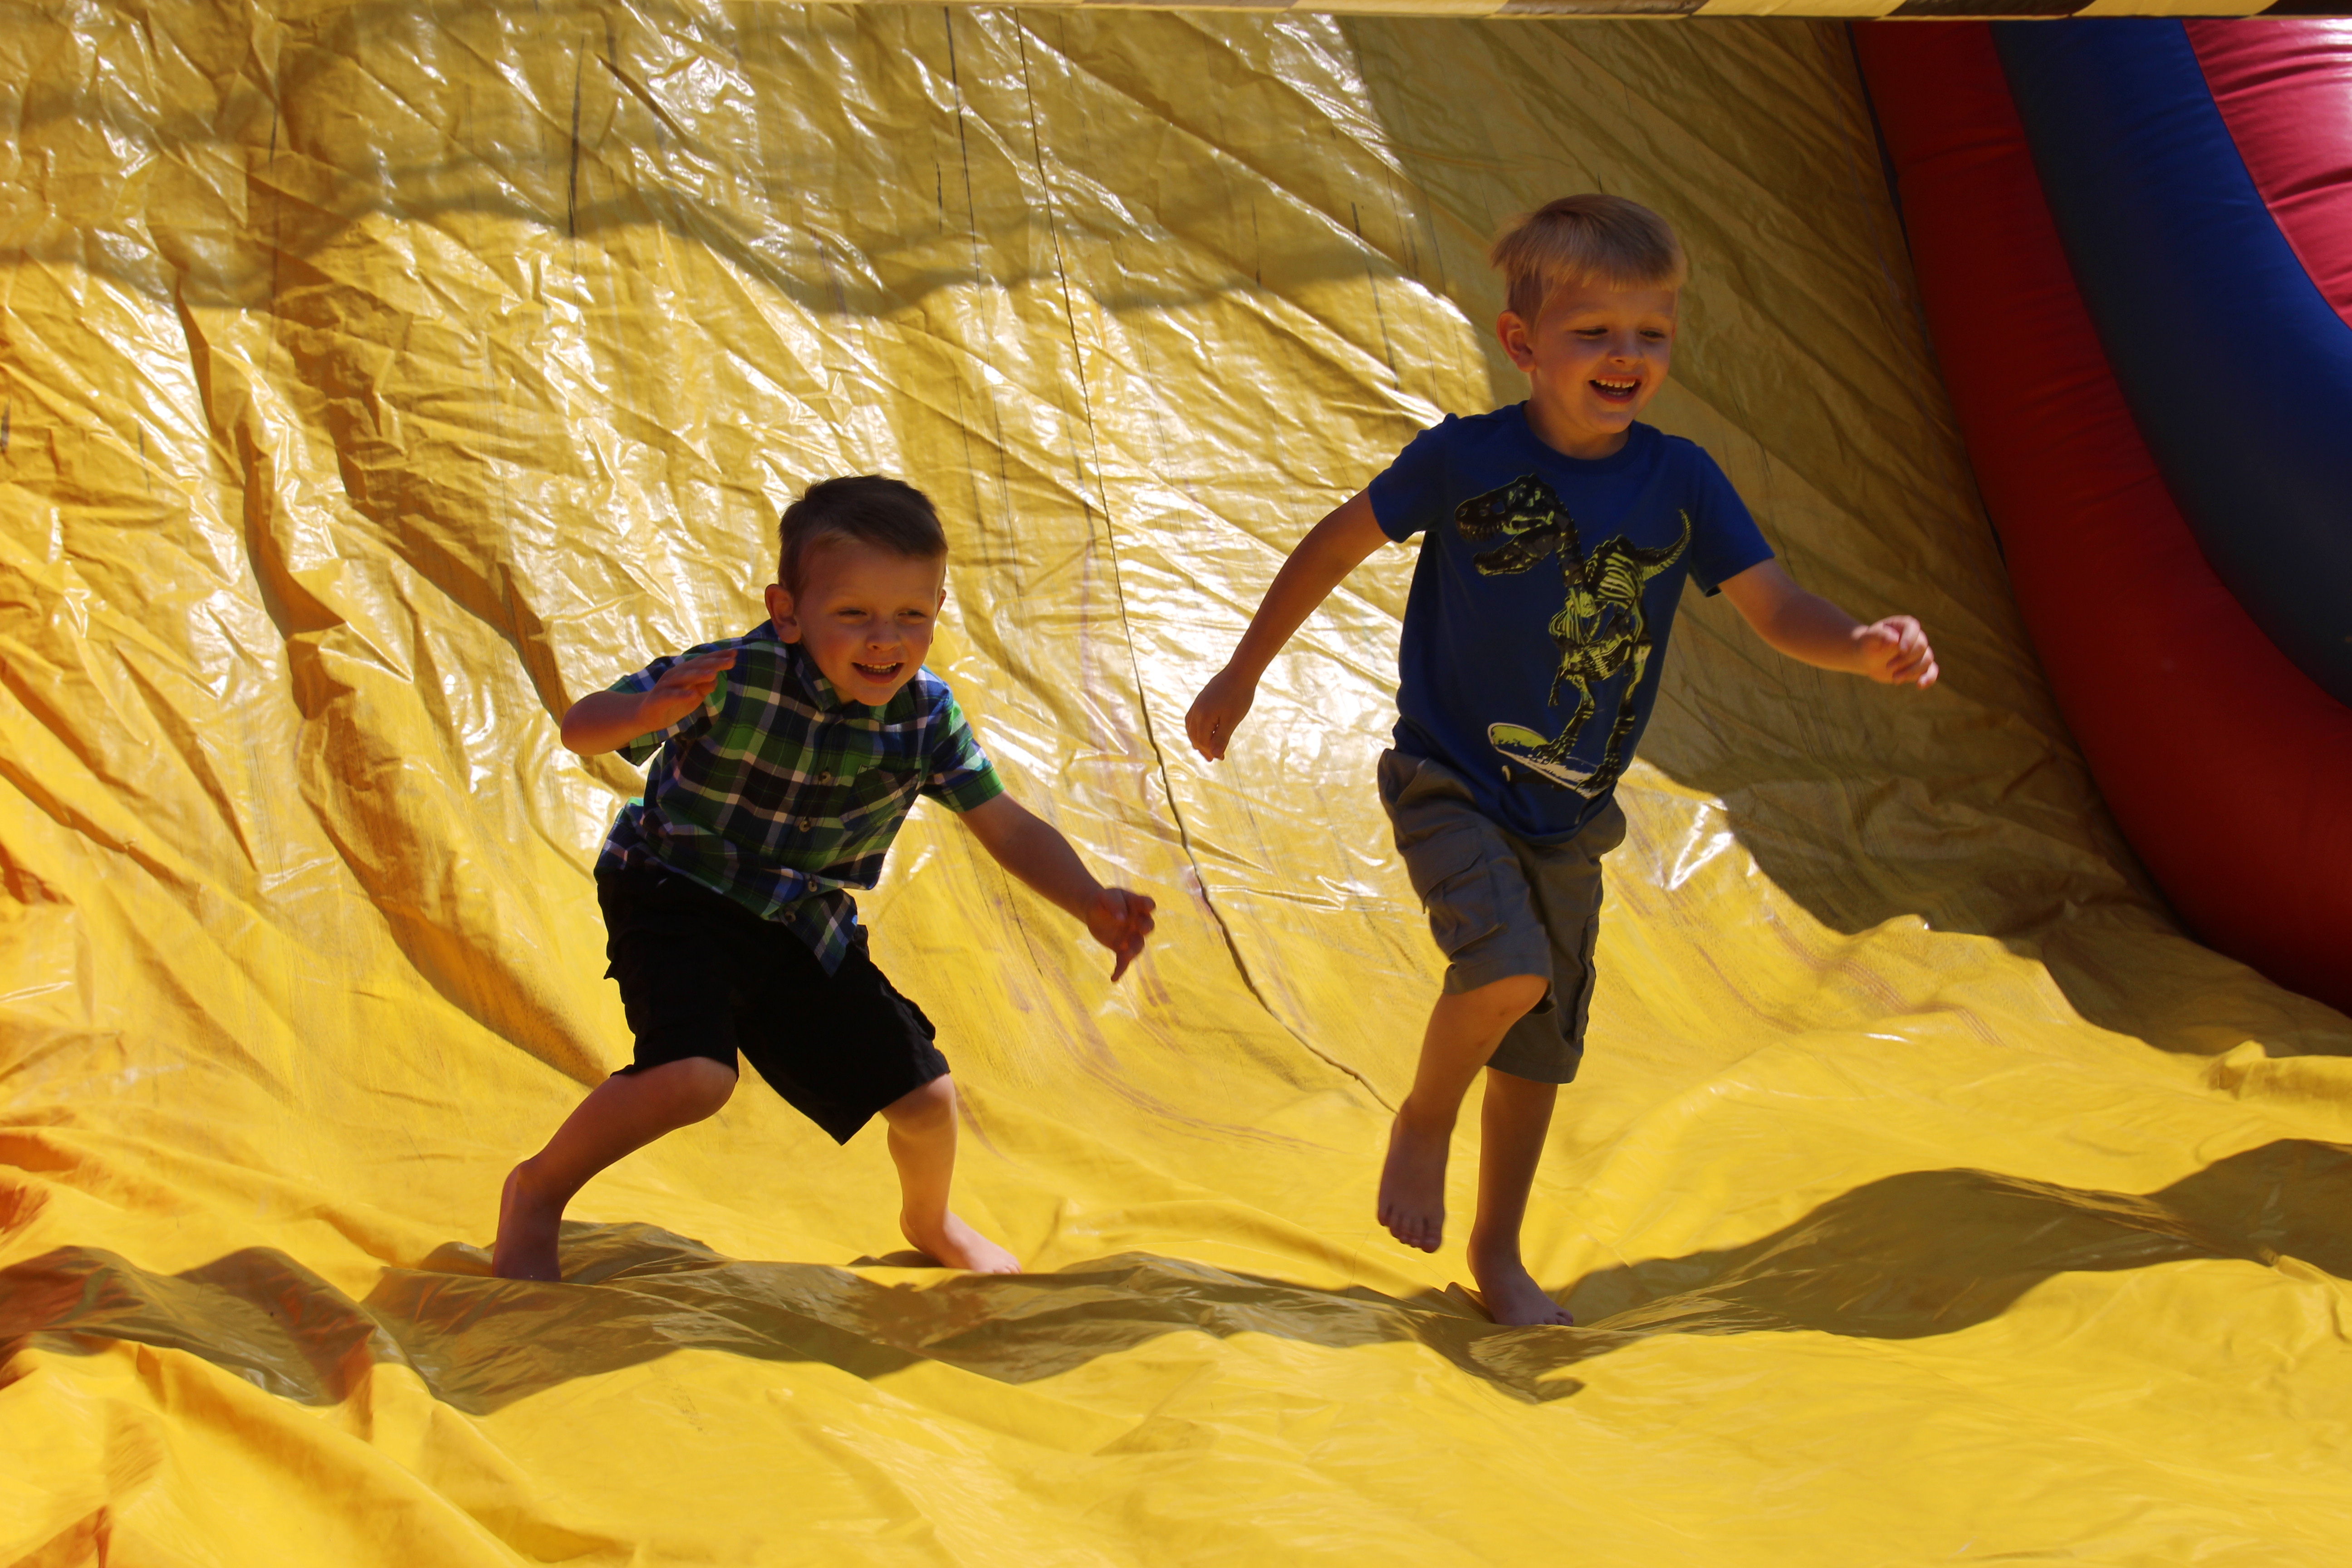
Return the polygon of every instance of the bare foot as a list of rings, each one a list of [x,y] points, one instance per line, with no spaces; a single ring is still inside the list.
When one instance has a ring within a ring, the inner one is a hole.
[[[511,1171],[502,1192],[499,1229],[492,1254],[492,1274],[504,1279],[561,1281],[557,1241],[562,1205],[550,1205],[529,1189],[526,1163]]]
[[[1539,1287],[1515,1254],[1506,1258],[1482,1258],[1474,1246],[1470,1261],[1474,1277],[1477,1280],[1482,1305],[1497,1324],[1507,1326],[1573,1326],[1574,1319]]]
[[[1444,1191],[1452,1130],[1434,1132],[1412,1129],[1401,1112],[1393,1124],[1379,1190],[1378,1218],[1398,1241],[1427,1252],[1435,1252],[1442,1242],[1444,1215]]]
[[[919,1226],[902,1214],[901,1232],[911,1245],[943,1267],[986,1274],[1013,1274],[1021,1271],[1020,1262],[1011,1252],[982,1237],[951,1211],[942,1211],[942,1219],[930,1226]]]

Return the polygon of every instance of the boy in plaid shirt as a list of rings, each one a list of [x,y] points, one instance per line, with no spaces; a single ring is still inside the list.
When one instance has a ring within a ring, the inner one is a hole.
[[[1153,928],[1151,898],[1099,884],[1058,832],[1012,800],[945,684],[921,667],[945,594],[946,536],[928,500],[908,484],[870,475],[817,483],[782,517],[779,582],[765,590],[770,620],[745,636],[664,658],[572,706],[562,724],[565,746],[583,755],[615,750],[635,765],[658,754],[643,800],[621,811],[595,869],[611,964],[635,1040],[635,1061],[593,1090],[541,1152],[517,1165],[505,1184],[492,1268],[502,1278],[558,1279],[558,1227],[567,1201],[597,1172],[664,1133],[711,1116],[734,1090],[739,1051],[781,1095],[842,1142],[879,1111],[902,1184],[901,1231],[913,1246],[948,1268],[1017,1272],[1014,1256],[973,1230],[947,1206],[956,1144],[956,1096],[929,1019],[874,966],[847,889],[875,887],[887,849],[919,794],[952,808],[1004,868],[1085,923],[1123,974]]]

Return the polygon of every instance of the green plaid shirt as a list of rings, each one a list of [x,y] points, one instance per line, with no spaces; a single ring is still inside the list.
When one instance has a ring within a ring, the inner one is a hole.
[[[729,897],[761,916],[783,923],[807,943],[829,974],[863,935],[848,889],[875,887],[887,850],[919,794],[965,812],[1002,794],[1004,787],[946,684],[924,668],[883,708],[845,700],[798,645],[782,641],[770,623],[743,636],[657,660],[609,689],[646,692],[680,659],[731,649],[737,658],[701,706],[667,728],[641,736],[619,750],[634,766],[656,754],[644,798],[623,808],[600,855],[597,870],[656,864]]]

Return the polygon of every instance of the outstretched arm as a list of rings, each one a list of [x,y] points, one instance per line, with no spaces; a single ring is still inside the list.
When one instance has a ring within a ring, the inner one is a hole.
[[[1312,612],[1352,570],[1389,540],[1375,518],[1368,497],[1360,492],[1318,521],[1286,561],[1224,668],[1204,687],[1186,716],[1188,736],[1204,759],[1223,759],[1234,731],[1252,706],[1257,684],[1267,666]]]
[[[1004,869],[1085,923],[1093,938],[1115,953],[1114,983],[1140,952],[1154,926],[1154,900],[1124,889],[1103,887],[1087,869],[1063,835],[1006,795],[1001,795],[962,814],[961,819]]]
[[[1777,561],[1765,561],[1725,581],[1720,588],[1765,642],[1786,655],[1819,668],[1859,675],[1886,684],[1913,683],[1923,689],[1936,683],[1939,669],[1926,634],[1915,617],[1900,615],[1864,625],[1829,600],[1800,588]]]

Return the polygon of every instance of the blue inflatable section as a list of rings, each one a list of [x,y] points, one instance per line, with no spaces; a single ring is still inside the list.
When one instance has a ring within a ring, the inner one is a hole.
[[[2329,306],[2281,234],[2240,157],[2180,23],[2169,20],[2117,19],[1995,24],[1994,37],[2076,280],[2144,439],[2217,574],[2287,658],[2340,700],[2352,705],[2352,331]],[[2034,344],[2020,340],[2012,349],[2028,364]]]

